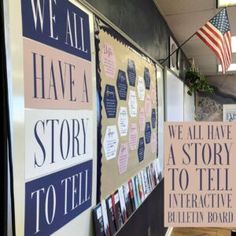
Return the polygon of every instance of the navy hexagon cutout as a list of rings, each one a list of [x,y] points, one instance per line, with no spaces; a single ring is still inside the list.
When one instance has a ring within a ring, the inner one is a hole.
[[[144,75],[145,87],[146,89],[150,90],[150,74],[149,69],[145,67],[144,71]]]
[[[115,87],[111,85],[106,85],[104,95],[104,104],[107,117],[108,118],[116,118],[117,104],[117,100],[116,96]]]
[[[144,142],[144,138],[142,136],[139,140],[138,149],[138,156],[139,162],[143,161],[144,157],[145,146]]]
[[[128,59],[127,73],[128,75],[129,85],[131,86],[135,86],[136,80],[136,69],[134,61],[130,59]]]
[[[152,128],[154,129],[156,126],[156,110],[154,109],[152,109],[151,122],[152,120]]]
[[[126,100],[127,96],[128,85],[127,82],[126,73],[124,71],[120,70],[118,72],[117,81],[117,85],[118,93],[120,100]]]
[[[150,122],[146,122],[145,129],[145,140],[146,144],[150,143],[151,139],[151,126]]]

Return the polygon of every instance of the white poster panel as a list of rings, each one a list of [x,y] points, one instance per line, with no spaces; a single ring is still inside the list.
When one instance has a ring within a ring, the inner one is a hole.
[[[32,110],[27,109],[25,112],[25,123],[27,124],[25,128],[25,148],[26,154],[25,165],[26,169],[25,173],[25,177],[27,181],[47,174],[52,173],[89,160],[93,158],[93,151],[91,147],[90,140],[93,133],[93,115],[92,111],[86,111],[81,112],[75,111],[65,111],[63,112],[56,110]]]

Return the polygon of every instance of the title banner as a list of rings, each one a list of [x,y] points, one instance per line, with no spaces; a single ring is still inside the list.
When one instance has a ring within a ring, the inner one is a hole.
[[[212,122],[208,123],[204,122],[173,122],[167,122],[165,125],[165,226],[182,227],[236,227],[236,184],[235,186],[236,173],[235,169],[236,165],[236,160],[235,156],[236,148],[236,124],[232,122]]]
[[[95,112],[94,99],[96,81],[94,68],[94,57],[91,52],[94,38],[91,24],[92,14],[67,0],[21,0],[22,24],[22,34],[24,68],[25,148],[25,235],[49,235],[58,230],[92,206],[95,198],[93,187],[93,169],[96,147],[94,143],[94,130],[96,126],[94,116]],[[90,217],[81,216],[79,220],[82,222]]]
[[[83,11],[68,1],[62,0],[30,0],[22,0],[22,9],[23,31],[23,36],[51,46],[58,49],[62,50],[74,55],[85,59],[91,61],[90,37],[89,24],[89,19],[88,15]]]

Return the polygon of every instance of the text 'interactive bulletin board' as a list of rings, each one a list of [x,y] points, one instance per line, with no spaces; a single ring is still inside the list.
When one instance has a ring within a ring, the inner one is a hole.
[[[99,53],[101,88],[101,98],[102,116],[101,120],[102,134],[101,140],[102,146],[101,183],[101,198],[105,197],[116,190],[120,186],[131,177],[146,166],[157,157],[157,86],[155,66],[153,62],[146,57],[140,54],[131,47],[122,42],[114,36],[102,29],[101,28],[98,35],[99,39]]]

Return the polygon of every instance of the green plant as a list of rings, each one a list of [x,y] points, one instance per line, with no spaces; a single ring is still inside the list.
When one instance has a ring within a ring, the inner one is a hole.
[[[210,85],[209,84],[207,80],[206,76],[202,75],[200,72],[195,69],[192,69],[192,68],[188,70],[185,75],[185,83],[188,85],[189,89],[187,93],[188,93],[191,97],[194,92],[199,92],[212,93],[214,92],[214,88]]]

